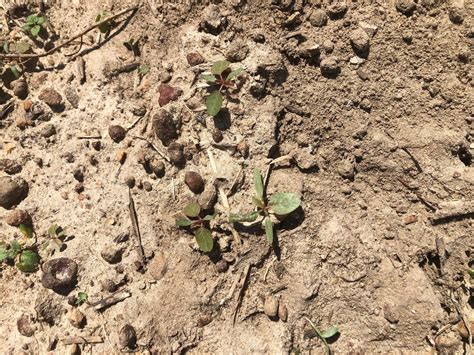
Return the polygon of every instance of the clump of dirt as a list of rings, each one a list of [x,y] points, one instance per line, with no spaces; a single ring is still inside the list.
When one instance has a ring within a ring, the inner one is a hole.
[[[2,77],[0,120],[0,241],[18,240],[38,247],[42,265],[37,273],[24,274],[8,263],[0,263],[1,341],[6,352],[80,351],[92,353],[123,351],[189,353],[267,353],[324,351],[324,345],[305,318],[310,319],[321,331],[337,324],[339,333],[327,340],[335,352],[422,352],[461,353],[469,348],[468,326],[474,320],[472,283],[467,271],[474,268],[474,169],[474,116],[472,75],[473,3],[405,0],[383,3],[268,0],[264,1],[226,0],[208,4],[146,1],[135,9],[129,0],[89,4],[4,7],[3,43],[29,42],[27,55],[51,52],[22,62],[4,48],[0,55],[5,66],[17,65],[22,76],[7,68]],[[292,192],[301,197],[302,207],[275,224],[275,242],[270,246],[260,225],[228,224],[228,214],[252,211],[255,192],[252,178],[255,168],[267,174],[266,193]],[[225,59],[244,69],[218,115],[209,118],[204,104],[208,93],[198,75],[209,71],[214,62]],[[209,223],[215,245],[211,253],[201,253],[192,233],[175,225],[178,212],[195,200],[214,218]],[[28,15],[40,13],[48,20],[37,37],[28,37],[19,27]],[[104,28],[96,28],[60,48],[62,43],[96,22],[127,9]],[[18,227],[20,219],[33,227],[35,236],[27,240]],[[73,276],[63,285],[64,273],[51,267],[55,265],[72,266]],[[64,228],[64,234],[50,227],[55,224]]]

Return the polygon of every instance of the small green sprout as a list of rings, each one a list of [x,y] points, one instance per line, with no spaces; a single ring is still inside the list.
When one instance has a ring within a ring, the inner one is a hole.
[[[212,251],[213,247],[213,240],[211,232],[205,225],[215,217],[212,215],[206,215],[201,219],[201,208],[199,204],[195,202],[189,204],[183,209],[182,214],[182,218],[177,219],[176,223],[178,227],[189,227],[194,233],[197,242],[200,248],[204,252],[208,252]]]
[[[113,21],[107,21],[98,26],[100,32],[104,34],[108,33],[110,31],[113,26]],[[110,16],[110,14],[109,12],[104,10],[105,11],[102,11],[97,15],[95,20],[96,22],[100,22],[106,19],[106,18]]]
[[[150,66],[145,64],[138,66],[138,73],[141,79],[142,78],[150,71]]]
[[[329,328],[324,331],[321,332],[309,318],[305,317],[305,319],[308,321],[318,337],[320,338],[323,343],[325,347],[326,354],[329,355],[332,353],[328,343],[327,340],[333,337],[339,333],[338,327],[334,325],[329,327]]]
[[[29,239],[33,237],[33,227],[29,225],[24,224],[20,224],[19,227],[19,229],[23,236]]]
[[[244,68],[240,68],[233,70],[231,70],[229,61],[224,60],[215,62],[212,66],[210,73],[201,74],[199,78],[218,90],[213,91],[207,98],[206,103],[207,111],[210,116],[216,116],[222,108],[224,98],[222,93],[227,91],[224,90],[236,87],[235,81],[242,72]]]
[[[56,252],[60,252],[64,245],[63,241],[66,235],[65,234],[65,230],[61,227],[56,224],[54,224],[49,227],[47,232],[50,239],[48,242],[47,240],[43,246],[45,248],[46,248],[51,244],[53,248]]]
[[[229,218],[229,222],[233,223],[240,222],[255,222],[259,216],[263,217],[263,223],[268,242],[272,245],[274,236],[274,231],[273,224],[271,220],[271,215],[282,216],[286,216],[293,212],[301,205],[301,201],[298,195],[294,193],[274,193],[267,201],[262,177],[260,172],[257,168],[254,172],[254,182],[256,195],[252,199],[253,203],[256,207],[256,211],[242,214],[230,214]]]
[[[40,32],[42,28],[46,26],[46,19],[43,15],[39,14],[32,14],[27,17],[26,22],[22,27],[22,28],[25,32],[30,34],[34,37],[37,37]]]
[[[77,299],[76,297],[76,302],[75,302],[77,306],[79,306],[87,302],[88,298],[88,294],[84,292],[78,292]]]
[[[16,239],[9,244],[3,243],[5,242],[0,242],[0,263],[11,260],[12,261],[16,261],[16,267],[21,271],[27,273],[31,273],[37,270],[40,259],[37,253],[31,250],[24,248]]]

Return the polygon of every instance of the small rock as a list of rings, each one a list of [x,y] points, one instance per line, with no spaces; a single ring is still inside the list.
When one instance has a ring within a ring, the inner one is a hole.
[[[19,79],[14,81],[11,85],[14,95],[23,100],[24,98],[25,100],[28,95],[28,87],[26,81],[23,79]]]
[[[158,101],[160,106],[164,106],[170,102],[175,100],[179,98],[179,96],[181,96],[183,92],[181,89],[173,87],[167,84],[161,84],[158,89],[159,91],[159,99]]]
[[[463,23],[465,15],[465,8],[460,5],[454,5],[449,8],[448,13],[449,18],[452,22],[456,24],[460,24]]]
[[[407,16],[410,16],[413,12],[415,10],[416,6],[415,2],[412,0],[397,0],[395,5],[397,10]]]
[[[80,348],[78,344],[72,344],[68,346],[67,349],[66,355],[80,355],[81,353],[81,352]]]
[[[120,349],[129,348],[131,349],[135,347],[137,339],[137,337],[135,329],[131,325],[127,324],[120,329],[119,334],[119,345]]]
[[[359,25],[370,37],[374,37],[377,32],[378,28],[377,26],[373,25],[363,21],[361,21],[360,20]]]
[[[136,181],[134,177],[133,176],[129,176],[125,178],[125,182],[127,186],[131,189],[135,186]]]
[[[355,171],[354,170],[354,165],[351,161],[347,160],[342,160],[344,161],[341,161],[337,169],[337,171],[342,178],[345,179],[352,181],[354,180]]]
[[[127,131],[122,126],[118,125],[113,125],[108,128],[109,135],[114,142],[117,143],[121,142],[126,136]]]
[[[143,186],[144,190],[148,192],[152,191],[153,188],[152,187],[151,183],[147,181],[145,181],[144,183],[143,181]]]
[[[227,271],[228,269],[228,265],[226,261],[224,260],[219,260],[216,264],[216,268],[219,273],[223,273]]]
[[[413,40],[413,36],[411,32],[405,31],[402,34],[402,38],[405,43],[407,44],[411,44]]]
[[[241,155],[242,157],[247,158],[249,154],[249,146],[248,144],[244,139],[237,144],[237,150]]]
[[[75,179],[79,182],[83,182],[84,181],[85,167],[81,165],[74,170],[73,175]]]
[[[213,4],[208,6],[204,14],[203,19],[199,24],[199,30],[213,35],[217,35],[224,30],[227,26],[228,22],[226,17],[221,15],[221,11],[219,6]]]
[[[399,319],[394,309],[394,307],[388,304],[385,304],[383,307],[383,311],[384,317],[387,321],[393,324],[395,324],[399,322]]]
[[[122,248],[115,245],[106,245],[102,251],[101,252],[101,257],[107,262],[111,264],[115,264],[121,261],[122,260],[122,256],[123,250]]]
[[[65,93],[66,98],[73,108],[78,108],[79,104],[80,98],[76,91],[73,87],[70,86],[66,88]]]
[[[345,2],[341,1],[340,2],[336,2],[328,7],[327,11],[331,19],[338,19],[343,18],[347,11],[347,6]]]
[[[205,59],[200,53],[196,52],[191,52],[186,55],[186,57],[187,61],[190,66],[195,66],[201,64],[205,62]]]
[[[125,150],[121,149],[116,152],[116,154],[115,159],[121,164],[123,165],[126,160],[127,156],[127,152]]]
[[[54,111],[61,111],[63,108],[62,97],[57,91],[52,88],[47,88],[42,91],[38,97],[38,98],[44,102]]]
[[[0,159],[0,170],[1,170],[10,175],[13,175],[18,173],[22,171],[22,166],[13,160],[9,159]]]
[[[35,334],[35,328],[36,327],[32,326],[31,321],[29,316],[25,314],[23,314],[17,321],[17,328],[20,334],[26,337],[31,337]]]
[[[77,276],[78,266],[76,262],[71,259],[62,257],[56,259],[52,259],[44,263],[42,267],[43,271],[41,282],[44,287],[55,291],[60,293],[66,290],[68,290],[75,286],[77,280]]]
[[[78,182],[75,186],[74,189],[76,193],[82,193],[84,190],[84,184],[82,182]]]
[[[99,141],[93,141],[92,144],[91,144],[94,150],[99,151],[101,150],[101,142]]]
[[[340,72],[340,68],[338,62],[337,57],[331,56],[322,60],[320,64],[321,73],[324,75],[328,76],[332,76],[337,74]]]
[[[322,48],[324,51],[324,52],[328,54],[333,52],[334,48],[334,43],[330,40],[325,40],[322,44]]]
[[[417,215],[407,215],[404,217],[404,221],[405,225],[407,225],[417,222],[418,218]]]
[[[142,106],[133,106],[131,110],[132,114],[136,116],[142,117],[146,114],[147,110],[146,107]]]
[[[355,29],[357,30],[352,31],[350,35],[350,41],[353,49],[355,53],[359,55],[364,57],[368,54],[370,46],[370,42],[369,35],[362,29]]]
[[[106,280],[101,282],[101,286],[102,290],[111,293],[115,292],[118,288],[118,286],[114,281],[110,279],[106,279]]]
[[[42,137],[47,138],[48,138],[56,134],[56,130],[54,125],[50,123],[43,125],[43,127],[40,133]]]
[[[283,322],[287,322],[288,316],[288,311],[287,307],[283,303],[279,303],[278,311],[278,315],[279,319],[283,321]]]
[[[279,301],[275,296],[271,295],[266,297],[264,304],[264,312],[268,317],[272,318],[277,316],[278,315]]]
[[[177,129],[171,114],[167,110],[161,109],[154,115],[152,124],[154,132],[157,138],[160,139],[164,146],[168,146],[171,142],[178,138]]]
[[[468,339],[469,335],[469,333],[463,321],[462,320],[457,324],[458,330],[459,332],[463,339]],[[474,321],[470,321],[471,333],[471,337],[474,341]]]
[[[19,204],[23,200],[27,197],[29,189],[28,183],[21,178],[12,178],[8,176],[0,177],[0,206],[6,209],[10,209],[14,206]]]
[[[158,177],[163,177],[165,173],[165,166],[163,162],[162,161],[155,158],[149,162],[149,166],[152,172]]]
[[[370,112],[372,107],[371,101],[367,98],[365,98],[359,103],[360,108],[367,112]]]
[[[244,60],[248,55],[249,51],[249,47],[246,44],[239,40],[233,42],[232,43],[228,48],[226,54],[226,58],[231,62],[240,62]]]
[[[212,321],[212,316],[209,314],[205,314],[199,317],[197,322],[197,326],[201,328],[211,323]]]
[[[222,141],[223,139],[223,135],[221,130],[217,128],[214,128],[212,131],[212,137],[214,141],[214,142],[218,143]]]
[[[177,166],[180,166],[184,165],[185,161],[184,156],[184,146],[181,144],[177,142],[172,142],[168,147],[168,155],[172,163]]]
[[[20,209],[15,209],[7,214],[5,217],[5,221],[8,225],[16,227],[20,226],[22,224],[27,225],[31,225],[32,221],[31,217],[28,212]]]
[[[30,126],[33,126],[33,122],[31,120],[26,118],[20,117],[15,120],[15,124],[19,129],[23,130]]]
[[[205,184],[203,179],[199,173],[191,171],[187,171],[185,175],[185,183],[193,193],[197,194],[201,193],[204,189]]]
[[[148,272],[153,279],[157,281],[162,279],[165,275],[168,270],[168,265],[167,260],[165,257],[164,253],[160,252],[159,251],[150,262],[148,265]]]
[[[217,202],[217,194],[216,189],[214,184],[208,184],[204,191],[199,197],[198,203],[199,203],[203,210],[208,210],[213,208]]]
[[[357,76],[358,74],[359,78],[365,81],[369,79],[369,76],[366,70],[362,68],[359,68],[357,71]]]
[[[86,317],[85,316],[82,312],[75,308],[71,310],[68,316],[68,319],[71,325],[77,328],[81,328],[85,325],[86,321]]]
[[[325,11],[321,9],[315,9],[311,14],[309,18],[309,21],[312,26],[318,27],[322,27],[326,25],[328,20],[328,19],[327,15]]]

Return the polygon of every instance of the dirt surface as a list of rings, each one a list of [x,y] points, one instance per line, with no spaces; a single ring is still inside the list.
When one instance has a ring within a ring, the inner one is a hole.
[[[474,320],[473,301],[469,297],[467,270],[474,268],[474,155],[473,2],[416,1],[327,3],[314,0],[228,0],[205,5],[149,2],[121,17],[106,38],[95,29],[65,48],[40,59],[24,72],[29,94],[22,99],[12,94],[17,82],[3,77],[2,107],[12,102],[12,109],[0,117],[0,159],[4,159],[0,175],[26,180],[28,191],[18,185],[0,209],[0,241],[21,239],[19,229],[6,223],[11,211],[22,209],[31,215],[42,264],[38,272],[25,274],[6,262],[0,266],[0,338],[2,353],[119,353],[123,347],[142,352],[177,353],[323,353],[323,343],[312,332],[306,316],[322,330],[337,324],[340,333],[329,340],[336,353],[468,353],[468,336],[458,329]],[[227,222],[226,194],[231,213],[251,210],[254,192],[252,178],[255,167],[263,171],[278,157],[269,174],[267,193],[293,191],[301,197],[303,206],[276,226],[277,242],[270,247],[260,226],[235,225],[234,232]],[[99,2],[85,6],[77,1],[69,5],[55,4],[43,10],[51,26],[46,40],[30,41],[36,54],[58,44],[91,25],[101,10],[114,14],[134,4],[126,1]],[[207,93],[196,76],[224,57],[245,69],[231,97],[217,118],[208,117],[204,103]],[[219,201],[208,204],[217,217],[211,223],[216,248],[210,253],[200,252],[192,234],[175,226],[176,215],[187,203],[197,200],[204,206],[216,192]],[[44,288],[45,262],[62,257],[72,259],[78,266],[77,281],[66,293]],[[44,248],[52,223],[65,228],[62,252]],[[26,19],[21,15],[1,32],[4,41],[27,38],[18,28]],[[264,313],[264,302],[272,294],[289,315],[270,318]],[[185,183],[186,172],[199,172],[206,185],[203,193],[194,194]],[[130,215],[130,195],[134,202],[144,253],[144,264]],[[65,345],[70,336],[95,336],[96,344]],[[95,303],[112,295],[124,296],[122,301],[98,311]],[[140,40],[137,57],[122,44],[132,38]],[[89,301],[78,307],[72,305],[79,291],[87,293]],[[189,53],[199,53],[205,61],[192,67],[188,62]],[[151,71],[141,76],[136,68],[147,64]],[[179,142],[183,147],[184,161],[179,163]],[[0,195],[10,182],[3,178]],[[26,14],[40,11],[30,4]],[[145,170],[143,158],[151,162]],[[214,188],[217,177],[221,191]],[[127,130],[111,129],[116,124]]]

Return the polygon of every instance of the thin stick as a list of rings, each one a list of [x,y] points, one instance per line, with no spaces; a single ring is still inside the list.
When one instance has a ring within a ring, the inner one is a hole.
[[[243,277],[240,284],[240,288],[237,300],[237,302],[234,309],[233,316],[233,323],[231,324],[235,325],[236,317],[241,304],[246,284],[249,276],[251,266],[252,265],[248,264],[245,269],[243,275]]]
[[[231,299],[237,286],[239,281],[241,278],[242,272],[241,272],[237,274],[235,279],[228,293],[225,298],[222,299],[219,304],[222,306],[223,305],[230,299]]]
[[[95,309],[93,310],[100,311],[115,304],[124,300],[127,298],[131,297],[131,293],[127,290],[125,290],[111,295],[95,303],[91,304],[91,307]]]
[[[92,344],[103,343],[103,341],[102,337],[98,336],[71,336],[63,338],[61,340],[65,345],[80,344]]]
[[[12,53],[6,54],[0,54],[0,58],[8,59],[9,58],[13,59],[16,58],[38,58],[48,56],[69,44],[78,38],[83,36],[94,29],[119,17],[126,13],[137,10],[141,5],[137,5],[126,9],[99,22],[95,24],[90,26],[76,35],[57,46],[43,53],[35,54],[10,54]]]
[[[132,226],[134,231],[135,236],[137,237],[139,246],[138,247],[139,254],[142,264],[145,264],[145,259],[141,236],[139,228],[138,220],[134,202],[131,192],[131,190],[129,187],[129,207],[130,217],[132,222]]]
[[[126,130],[128,131],[135,127],[145,116],[140,116],[142,117],[138,117],[132,124],[128,126]]]
[[[269,264],[264,274],[264,282],[266,282],[267,276],[271,267],[277,259],[275,255]]]
[[[100,136],[78,136],[77,139],[102,139],[102,137]]]

